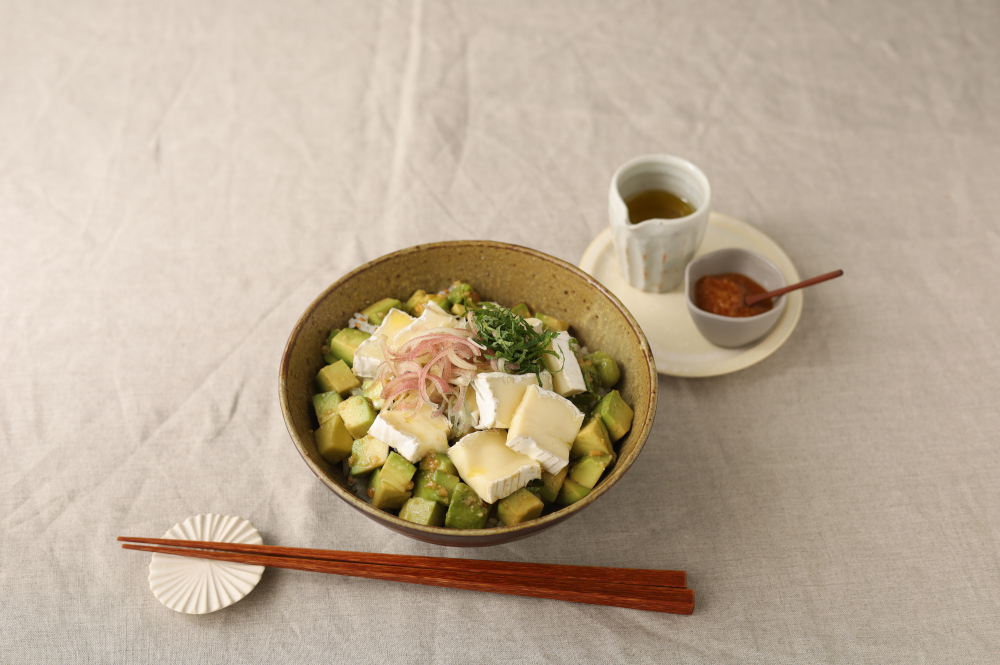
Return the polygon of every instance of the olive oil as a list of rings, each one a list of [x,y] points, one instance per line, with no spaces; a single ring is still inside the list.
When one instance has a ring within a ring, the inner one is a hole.
[[[687,216],[695,212],[695,208],[687,201],[668,191],[657,189],[652,189],[639,192],[625,200],[629,215],[629,220],[633,225],[651,219],[673,219]]]

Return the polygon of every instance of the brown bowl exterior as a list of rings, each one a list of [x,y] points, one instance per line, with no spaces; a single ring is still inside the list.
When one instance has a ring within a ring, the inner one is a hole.
[[[389,254],[364,265],[335,282],[307,308],[290,335],[280,366],[279,389],[281,407],[288,431],[307,465],[335,494],[357,510],[386,527],[417,540],[448,546],[489,546],[528,537],[567,519],[598,499],[620,479],[637,458],[653,424],[657,397],[657,375],[651,350],[637,322],[617,298],[586,273],[561,260],[529,248],[490,241],[455,241],[420,245]],[[429,292],[447,288],[456,278],[471,283],[484,299],[510,306],[523,301],[537,310],[570,322],[572,333],[589,349],[607,351],[620,365],[622,378],[617,388],[635,413],[631,430],[618,444],[618,459],[588,496],[574,504],[523,524],[468,531],[418,525],[377,509],[357,497],[348,486],[340,464],[330,465],[318,454],[312,433],[316,426],[311,409],[311,396],[315,393],[314,378],[325,363],[321,349],[331,328],[345,326],[352,315],[371,303],[389,296],[404,300],[419,287]]]

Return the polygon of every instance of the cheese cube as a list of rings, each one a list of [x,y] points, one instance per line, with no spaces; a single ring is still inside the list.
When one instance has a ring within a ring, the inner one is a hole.
[[[448,452],[450,458],[456,466],[463,481],[473,489],[486,503],[493,503],[508,496],[526,485],[530,481],[541,477],[541,467],[539,463],[507,447],[505,433],[500,430],[485,430],[471,433],[459,440]]]
[[[568,463],[570,448],[582,424],[584,415],[568,400],[554,392],[542,389],[535,385],[529,385],[511,420],[511,424],[507,434],[506,445],[512,449],[538,461],[545,471],[554,474],[562,470]]]
[[[381,324],[370,337],[359,345],[355,352],[352,370],[355,375],[366,378],[373,378],[379,365],[384,361],[382,351],[381,340],[385,339],[391,349],[394,338],[405,328],[416,320],[408,314],[397,309],[393,308],[386,315]]]
[[[556,352],[556,355],[544,354],[543,359],[550,372],[552,371],[554,391],[560,395],[566,397],[586,392],[586,385],[581,368],[571,347],[571,336],[566,332],[561,332],[553,340],[548,348]]]
[[[544,326],[543,322],[537,318],[529,317],[525,319],[526,323],[534,330],[536,334],[540,334],[543,332]]]
[[[407,413],[401,410],[382,410],[368,430],[368,434],[397,450],[400,455],[412,463],[417,463],[430,452],[446,452],[448,448],[448,434],[450,430],[450,421],[442,415],[433,416],[434,409],[424,402],[412,418],[407,419]]]
[[[477,429],[506,428],[510,427],[510,421],[528,386],[532,384],[538,385],[538,377],[534,374],[526,374],[514,375],[501,372],[478,373],[473,383],[479,410],[479,418]]]

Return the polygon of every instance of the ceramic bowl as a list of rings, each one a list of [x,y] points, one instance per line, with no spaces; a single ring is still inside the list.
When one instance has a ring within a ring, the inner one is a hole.
[[[744,249],[732,248],[719,250],[702,256],[688,264],[685,274],[685,295],[688,312],[699,331],[709,342],[721,347],[736,348],[755,342],[773,329],[783,315],[787,298],[783,295],[775,299],[772,309],[759,315],[748,317],[729,317],[715,314],[702,310],[695,305],[694,289],[698,280],[705,275],[728,273],[739,273],[751,278],[768,291],[783,288],[786,284],[785,277],[773,263],[758,254]]]
[[[637,322],[619,300],[592,277],[566,262],[525,247],[486,241],[457,241],[420,245],[383,256],[347,274],[322,293],[306,310],[292,330],[281,361],[279,383],[280,402],[287,429],[305,463],[327,487],[350,506],[381,525],[417,540],[448,546],[489,546],[524,538],[556,525],[600,499],[626,472],[636,460],[652,427],[657,401],[657,375],[651,350]],[[315,393],[314,378],[324,363],[321,349],[331,328],[345,326],[352,315],[374,301],[390,296],[405,300],[416,289],[441,290],[457,279],[471,283],[483,298],[510,306],[523,301],[538,310],[570,322],[572,333],[589,349],[607,351],[620,365],[622,378],[616,387],[635,413],[632,428],[617,444],[618,458],[591,492],[579,502],[523,524],[474,530],[459,530],[417,525],[372,507],[350,490],[340,464],[330,465],[317,452],[312,431],[316,428],[310,397]]]

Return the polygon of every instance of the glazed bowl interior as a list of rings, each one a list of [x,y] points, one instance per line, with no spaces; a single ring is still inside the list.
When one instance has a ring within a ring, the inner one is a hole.
[[[529,536],[566,519],[600,498],[634,463],[651,429],[657,399],[657,376],[651,350],[638,324],[617,298],[587,274],[561,260],[524,247],[488,241],[456,241],[415,246],[377,259],[342,277],[312,303],[298,321],[289,337],[280,367],[279,388],[281,405],[288,432],[306,464],[329,489],[359,512],[391,529],[422,541],[451,546],[481,546],[503,543]],[[324,365],[322,347],[331,328],[345,326],[353,314],[375,301],[391,296],[405,301],[418,288],[429,292],[443,289],[457,279],[473,284],[483,299],[509,306],[525,301],[534,311],[541,311],[571,323],[570,331],[590,350],[605,350],[620,364],[622,379],[616,387],[635,413],[631,430],[616,445],[618,457],[592,491],[579,502],[523,524],[466,531],[418,525],[372,507],[351,491],[340,464],[330,465],[318,454],[312,431],[318,427],[311,406],[315,375]]]

